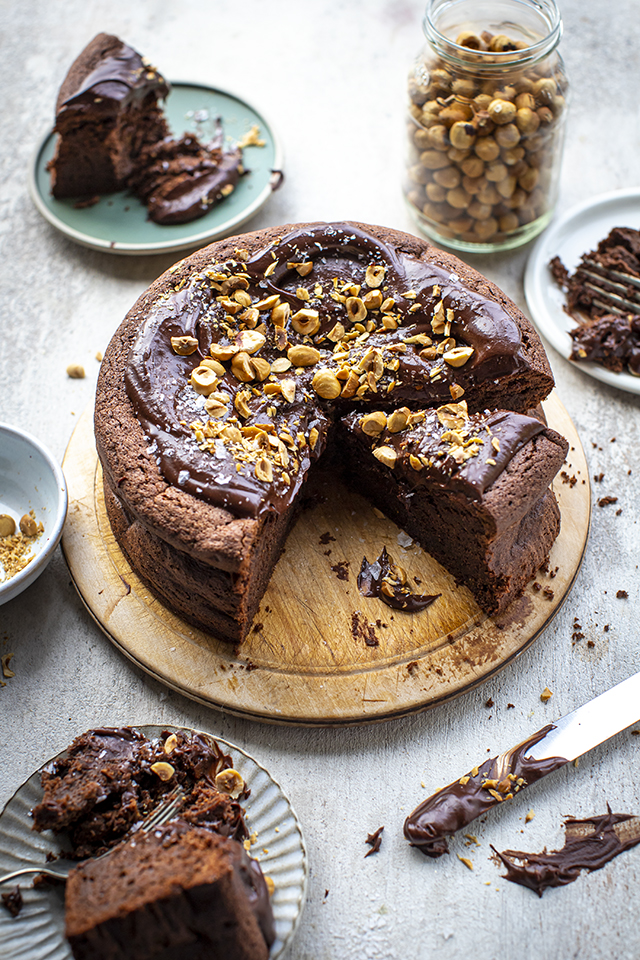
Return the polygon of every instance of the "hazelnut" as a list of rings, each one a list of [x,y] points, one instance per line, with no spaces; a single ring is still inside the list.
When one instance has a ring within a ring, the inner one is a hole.
[[[520,130],[516,123],[511,123],[498,128],[495,133],[495,139],[500,146],[505,149],[510,149],[514,147],[519,143],[521,135]]]
[[[528,107],[523,107],[517,110],[515,117],[515,122],[520,132],[525,135],[534,134],[540,126],[540,118],[535,110]]]
[[[485,161],[490,162],[497,159],[500,154],[500,147],[493,137],[488,136],[486,137],[479,138],[474,146],[474,151],[478,157]]]
[[[387,420],[387,429],[392,433],[400,432],[406,428],[409,421],[410,411],[406,408],[401,408],[393,411],[389,416]]]
[[[472,124],[462,121],[454,123],[449,132],[449,138],[452,146],[464,150],[469,148],[474,144],[476,137],[475,129]]]
[[[20,518],[19,525],[21,531],[24,536],[33,537],[37,535],[38,531],[38,526],[34,518],[29,514],[25,514]]]
[[[186,356],[190,355],[196,351],[198,347],[198,340],[192,336],[184,335],[186,336],[172,337],[170,341],[173,350],[177,355]]]
[[[373,451],[373,455],[382,463],[386,466],[392,469],[396,465],[397,455],[393,448],[389,446],[381,446],[374,450]]]
[[[463,46],[469,49],[478,50],[484,49],[484,45],[480,37],[471,31],[462,31],[457,37],[455,43],[459,46]]]
[[[9,515],[3,513],[0,517],[0,537],[4,538],[5,537],[12,536],[16,530],[16,524],[14,519]]]
[[[236,340],[239,350],[250,354],[254,354],[263,347],[266,341],[266,336],[257,330],[242,330]]]
[[[219,380],[214,371],[208,367],[204,366],[199,366],[192,371],[190,378],[190,383],[197,394],[207,396],[215,390],[218,384]]]
[[[368,436],[377,436],[384,430],[387,424],[387,418],[385,413],[381,411],[377,411],[366,415],[361,419],[360,424],[362,431]]]
[[[289,302],[283,302],[274,306],[271,312],[271,320],[275,327],[284,327],[291,313],[291,308]]]
[[[240,773],[234,769],[230,768],[222,771],[215,776],[215,787],[219,792],[228,794],[232,799],[236,799],[245,790],[245,783]]]
[[[450,366],[457,367],[464,366],[474,353],[474,348],[467,346],[460,347],[456,347],[443,353],[443,358]]]
[[[325,368],[316,372],[312,380],[312,388],[321,398],[330,400],[335,399],[340,395],[342,387],[338,379],[333,372]]]
[[[385,277],[386,269],[384,265],[373,264],[368,266],[365,275],[365,283],[371,288],[376,288],[381,286]]]
[[[347,298],[345,305],[348,317],[351,322],[354,323],[360,322],[366,318],[367,314],[367,309],[362,299],[356,296],[352,296]]]
[[[169,762],[159,761],[152,764],[150,768],[152,772],[158,776],[161,781],[166,782],[172,778],[175,772],[174,768]]]
[[[489,115],[495,124],[504,125],[510,123],[514,120],[516,113],[516,107],[514,103],[508,100],[495,99],[489,104],[488,111]]]
[[[291,325],[296,332],[305,335],[312,335],[318,331],[320,326],[319,314],[317,310],[305,309],[299,309],[291,318]]]

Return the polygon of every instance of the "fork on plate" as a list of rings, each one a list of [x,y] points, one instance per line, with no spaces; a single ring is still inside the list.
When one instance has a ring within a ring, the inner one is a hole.
[[[640,314],[640,278],[612,269],[603,267],[595,261],[585,258],[577,269],[576,273],[586,278],[584,286],[594,295],[592,304],[608,313],[623,315],[630,313]]]
[[[30,874],[41,874],[47,877],[60,880],[66,880],[71,869],[80,862],[64,858],[58,858],[52,865],[42,864],[32,864],[26,865],[0,877],[0,885]],[[146,833],[170,820],[177,812],[185,795],[183,787],[179,784],[162,799],[162,801],[140,825],[139,830]],[[100,855],[105,856],[108,851]]]

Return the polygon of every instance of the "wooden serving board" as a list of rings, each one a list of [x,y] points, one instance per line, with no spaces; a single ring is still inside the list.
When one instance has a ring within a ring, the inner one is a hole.
[[[586,461],[574,425],[555,394],[544,404],[549,423],[570,441],[568,462],[553,484],[562,514],[562,531],[551,552],[549,572],[541,573],[499,621],[490,619],[479,609],[468,589],[456,586],[452,577],[393,523],[378,514],[364,498],[336,484],[332,498],[304,512],[290,534],[248,638],[237,648],[190,626],[162,605],[136,577],[112,536],[103,501],[101,472],[94,445],[92,410],[84,413],[69,443],[63,465],[69,489],[69,511],[61,543],[79,595],[102,630],[127,657],[161,682],[193,699],[234,714],[272,722],[318,725],[379,721],[432,707],[482,683],[528,647],[549,623],[564,600],[577,574],[588,536],[590,513],[590,486]],[[415,614],[392,610],[378,599],[360,596],[356,580],[364,555],[371,561],[378,557],[384,544],[394,561],[420,582],[414,591],[442,596],[428,609]]]

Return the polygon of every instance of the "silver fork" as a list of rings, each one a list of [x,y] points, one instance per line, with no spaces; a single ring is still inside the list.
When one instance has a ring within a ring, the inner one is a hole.
[[[620,315],[631,313],[640,313],[640,279],[619,271],[605,268],[592,260],[584,259],[578,269],[578,273],[588,278],[584,285],[601,299],[593,301],[594,305],[606,311]],[[633,291],[628,291],[630,286],[638,288],[638,295]]]
[[[42,874],[53,879],[66,880],[70,871],[80,861],[73,861],[66,858],[58,858],[52,866],[44,864],[24,866],[0,877],[0,885],[14,880],[22,876],[32,874]],[[170,820],[178,810],[185,795],[185,791],[181,785],[177,785],[142,823],[139,830],[146,833]],[[106,855],[107,851],[96,859]]]

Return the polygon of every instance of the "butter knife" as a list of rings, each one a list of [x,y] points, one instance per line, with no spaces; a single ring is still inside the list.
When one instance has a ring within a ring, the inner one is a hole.
[[[524,789],[640,720],[640,673],[636,673],[604,693],[553,723],[547,725],[525,740],[498,756],[488,759],[455,782],[431,795],[416,808],[405,821],[404,834],[409,843],[434,859],[449,851],[446,836],[456,832],[493,807],[512,799]]]

